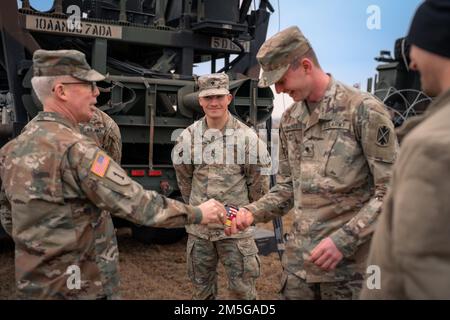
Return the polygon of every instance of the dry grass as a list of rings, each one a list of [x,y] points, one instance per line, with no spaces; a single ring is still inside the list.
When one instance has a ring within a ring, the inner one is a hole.
[[[123,229],[118,233],[120,257],[121,291],[123,299],[190,299],[192,288],[187,276],[185,251],[186,245],[186,238],[174,244],[168,245],[145,245],[132,239],[127,229]],[[260,256],[261,262],[261,275],[257,282],[258,298],[266,300],[278,299],[281,273],[281,265],[277,253],[272,253],[268,256]],[[0,299],[14,299],[14,251],[11,243],[2,241],[0,245]],[[219,277],[219,299],[229,299],[224,269],[221,265],[218,269]],[[289,230],[292,218],[288,215],[283,219],[285,232]],[[272,230],[272,222],[259,226]]]

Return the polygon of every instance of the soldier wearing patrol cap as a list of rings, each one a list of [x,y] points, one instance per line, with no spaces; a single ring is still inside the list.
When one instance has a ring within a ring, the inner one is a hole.
[[[361,288],[371,236],[390,177],[391,168],[396,158],[398,146],[392,122],[382,103],[373,96],[341,83],[322,70],[310,43],[297,27],[291,27],[278,33],[264,43],[256,56],[263,70],[259,85],[263,87],[274,85],[277,93],[288,93],[295,102],[284,113],[280,122],[280,135],[279,170],[275,185],[266,196],[240,210],[235,221],[238,228],[243,229],[254,221],[263,222],[285,214],[292,209],[294,220],[286,245],[286,250],[283,258],[282,295],[284,299],[356,299]],[[235,231],[234,227],[226,232]]]
[[[230,114],[228,107],[232,99],[229,89],[229,79],[225,73],[202,76],[198,78],[199,94],[199,102],[205,114],[203,118],[193,124],[182,132],[178,139],[172,155],[180,190],[186,203],[196,205],[209,199],[214,198],[226,204],[241,206],[258,199],[269,190],[269,176],[262,169],[270,166],[270,158],[265,144],[260,140],[255,132]],[[260,265],[255,242],[253,238],[253,227],[229,237],[225,234],[223,225],[211,224],[206,226],[192,225],[185,226],[189,236],[187,246],[187,262],[188,274],[194,288],[193,299],[217,299],[217,267],[219,259],[224,266],[228,279],[229,288],[234,299],[257,299],[255,283],[260,273]]]
[[[115,121],[107,114],[98,108],[96,108],[91,119],[88,123],[80,123],[80,132],[96,141],[97,145],[103,149],[114,161],[120,164],[122,155],[122,145],[120,129]]]
[[[99,92],[95,82],[104,79],[103,75],[90,68],[81,52],[70,50],[49,51],[37,50],[33,56],[34,75],[32,85],[44,108],[26,127],[20,136],[11,141],[0,150],[0,173],[2,184],[0,217],[4,227],[14,240],[16,249],[15,254],[16,280],[19,297],[27,299],[109,299],[119,297],[118,251],[116,239],[110,213],[138,224],[177,227],[190,223],[221,223],[226,213],[222,203],[212,200],[194,207],[164,197],[153,191],[147,191],[128,177],[126,172],[90,139],[80,133],[78,123],[89,121],[92,117]]]

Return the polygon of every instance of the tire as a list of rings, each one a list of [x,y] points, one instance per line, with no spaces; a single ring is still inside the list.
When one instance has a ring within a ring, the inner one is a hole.
[[[172,229],[164,228],[160,228],[132,225],[132,232],[133,238],[140,242],[147,244],[172,244],[177,242],[181,240],[186,234],[185,228],[170,228]]]

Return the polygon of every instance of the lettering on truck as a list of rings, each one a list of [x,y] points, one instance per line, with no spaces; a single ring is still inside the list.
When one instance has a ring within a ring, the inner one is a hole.
[[[66,19],[61,19],[38,16],[30,15],[26,15],[26,29],[31,30],[47,32],[71,34],[94,37],[98,37],[118,39],[122,39],[122,27],[118,26],[80,21],[79,28],[71,28]]]

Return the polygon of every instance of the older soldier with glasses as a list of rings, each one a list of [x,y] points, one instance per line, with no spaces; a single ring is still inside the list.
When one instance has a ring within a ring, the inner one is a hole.
[[[103,80],[104,76],[89,67],[82,52],[74,50],[61,50],[55,51],[37,50],[33,56],[34,77],[31,83],[44,108],[27,126],[20,136],[11,141],[0,150],[0,175],[2,183],[0,219],[5,229],[13,238],[16,246],[15,259],[17,290],[20,298],[39,299],[110,299],[119,297],[118,247],[110,214],[129,220],[137,224],[175,227],[195,223],[223,223],[226,212],[224,206],[213,199],[194,207],[166,198],[153,191],[148,191],[127,176],[126,172],[90,139],[80,133],[78,123],[89,121],[95,111],[96,98],[100,93],[94,82]],[[69,277],[73,270],[79,270],[79,281],[70,284]]]

